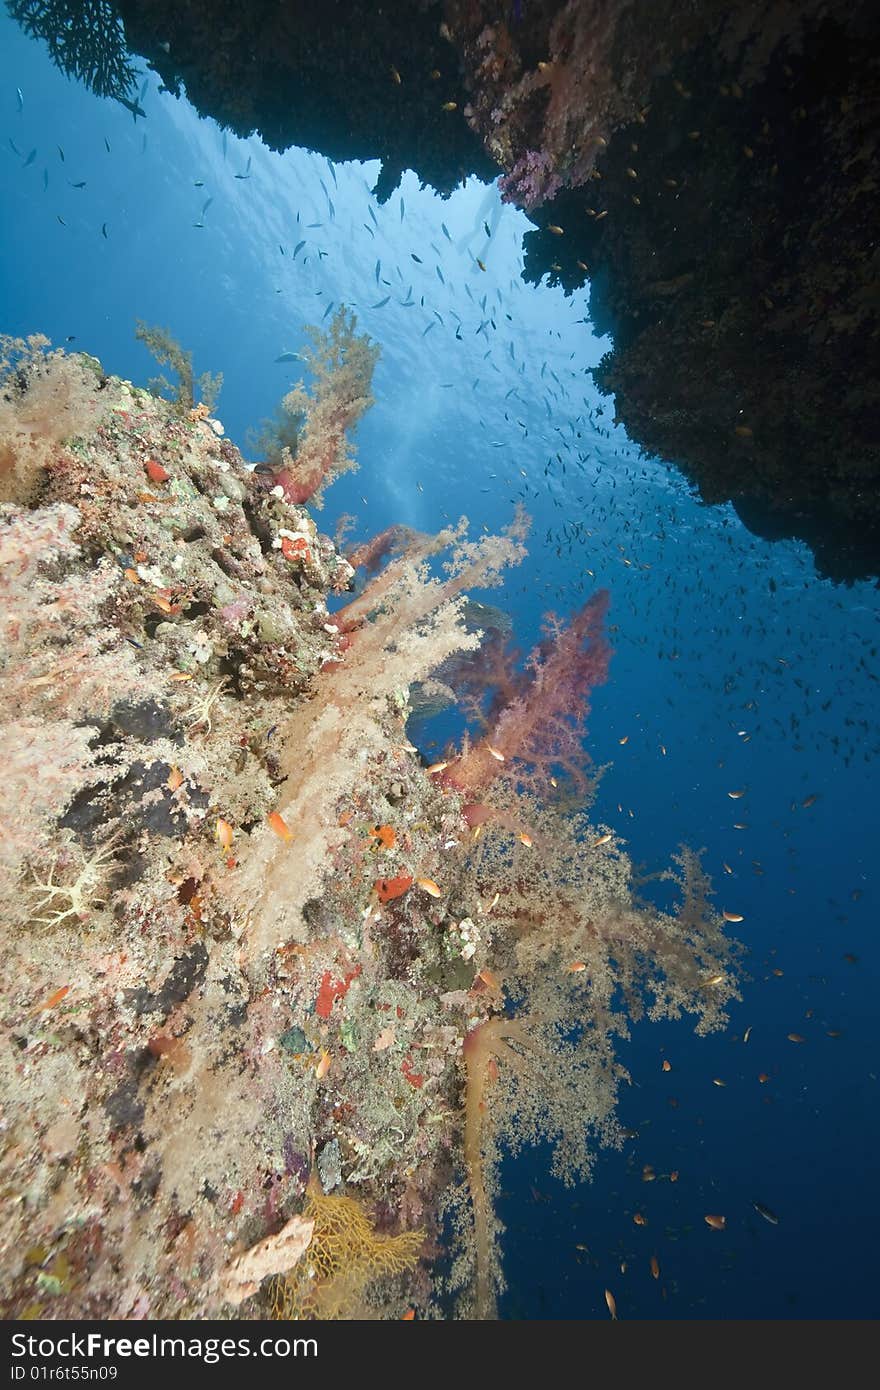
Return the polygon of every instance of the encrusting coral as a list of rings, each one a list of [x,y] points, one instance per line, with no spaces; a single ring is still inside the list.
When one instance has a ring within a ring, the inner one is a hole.
[[[440,1248],[442,1192],[455,1196],[462,1312],[491,1316],[500,1279],[492,1199],[499,1146],[550,1136],[562,1177],[588,1172],[595,1142],[615,1142],[615,1091],[623,1072],[612,1045],[644,1006],[652,1017],[695,1012],[699,1031],[719,1025],[735,991],[734,960],[694,858],[680,860],[683,902],[676,914],[635,900],[627,855],[568,804],[592,784],[584,747],[586,696],[608,671],[602,594],[565,625],[555,620],[524,671],[479,650],[483,629],[504,636],[504,616],[472,598],[523,557],[527,520],[517,515],[505,534],[468,541],[464,521],[432,538],[399,528],[353,549],[350,564],[291,496],[294,477],[312,494],[352,458],[346,434],[366,405],[376,350],[345,315],[315,341],[316,388],[302,393],[297,452],[278,476],[248,468],[205,407],[186,410],[36,341],[8,344],[0,390],[0,466],[7,498],[0,512],[0,725],[5,771],[0,787],[0,869],[4,907],[0,1083],[4,1112],[0,1230],[0,1301],[6,1317],[265,1316],[400,1316],[404,1308],[441,1315],[426,1263]],[[463,659],[472,691],[500,676],[480,738],[428,768],[407,735],[410,687]],[[333,613],[327,603],[356,585],[356,564],[367,580]],[[45,404],[63,397],[62,427]]]

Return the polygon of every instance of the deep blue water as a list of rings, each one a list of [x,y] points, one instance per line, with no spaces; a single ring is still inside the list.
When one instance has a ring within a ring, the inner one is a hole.
[[[504,1169],[506,1317],[605,1318],[604,1288],[614,1289],[621,1318],[877,1316],[877,845],[878,594],[870,584],[841,589],[817,578],[805,547],[754,540],[728,508],[701,508],[677,475],[630,443],[587,373],[611,344],[591,333],[586,291],[573,296],[520,281],[523,215],[501,204],[496,188],[471,182],[444,203],[409,175],[384,207],[370,195],[379,165],[337,165],[304,150],[279,155],[222,133],[148,79],[145,121],[67,81],[5,15],[0,19],[0,332],[41,333],[99,356],[107,370],[145,384],[155,365],[133,335],[136,318],[167,326],[194,355],[196,369],[225,373],[217,414],[240,447],[300,372],[273,359],[303,345],[303,330],[344,301],[382,347],[373,408],[358,430],[360,471],[333,486],[318,524],[330,532],[343,512],[357,516],[357,539],[398,521],[428,531],[465,512],[474,528],[499,529],[522,499],[534,520],[528,562],[487,599],[509,609],[520,643],[531,644],[546,608],[568,611],[600,584],[611,589],[614,656],[609,684],[594,693],[590,748],[597,764],[609,762],[594,813],[624,834],[635,861],[659,869],[681,842],[704,848],[721,907],[742,913],[750,979],[725,1034],[697,1040],[688,1025],[640,1025],[620,1054],[632,1076],[620,1119],[640,1136],[598,1160],[594,1182],[570,1192],[548,1177],[545,1153],[532,1153]],[[723,1234],[704,1225],[706,1211],[727,1214]],[[643,1183],[643,1165],[680,1180]],[[779,1215],[775,1227],[754,1211],[754,1199]]]

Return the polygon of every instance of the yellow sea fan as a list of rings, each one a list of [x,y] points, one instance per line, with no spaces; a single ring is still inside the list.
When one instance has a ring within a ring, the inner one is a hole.
[[[364,1296],[370,1283],[379,1278],[398,1275],[415,1266],[426,1234],[421,1228],[392,1236],[376,1232],[372,1223],[357,1201],[345,1196],[325,1195],[314,1180],[309,1184],[303,1216],[314,1221],[314,1231],[308,1250],[298,1266],[288,1276],[274,1280],[271,1292],[273,1318],[288,1320],[311,1319],[323,1320],[352,1318],[364,1315]]]

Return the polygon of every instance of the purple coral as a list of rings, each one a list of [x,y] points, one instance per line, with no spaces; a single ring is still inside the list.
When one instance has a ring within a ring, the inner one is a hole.
[[[563,180],[553,171],[551,157],[542,151],[527,151],[514,165],[511,171],[500,179],[499,184],[503,201],[515,202],[528,212],[539,204],[551,200],[560,188]]]

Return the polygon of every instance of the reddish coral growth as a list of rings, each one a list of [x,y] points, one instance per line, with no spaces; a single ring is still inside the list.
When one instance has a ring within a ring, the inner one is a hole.
[[[420,1089],[424,1081],[424,1074],[420,1073],[415,1073],[412,1069],[414,1063],[410,1054],[404,1060],[401,1066],[401,1072],[409,1083],[416,1089]]]
[[[369,829],[369,836],[379,842],[383,848],[388,849],[394,848],[396,841],[396,831],[391,825],[377,825]]]
[[[304,537],[290,538],[286,536],[282,538],[281,548],[284,558],[290,561],[303,557],[307,563],[311,563],[311,553],[307,542]]]
[[[148,459],[145,463],[144,467],[147,474],[151,481],[158,483],[168,481],[170,474],[161,464],[152,459]]]
[[[281,411],[286,423],[279,467],[272,482],[282,487],[286,501],[299,505],[310,500],[318,502],[321,487],[357,465],[348,435],[372,401],[370,386],[379,350],[366,335],[355,334],[355,315],[340,307],[326,331],[309,328],[312,344],[303,355],[314,377],[310,391],[301,382],[282,400]],[[293,450],[287,440],[295,434]]]
[[[552,5],[530,7],[529,21],[525,25],[503,15],[503,8],[484,0],[448,0],[446,18],[471,88],[466,118],[507,173],[501,184],[503,198],[528,209],[552,199],[561,187],[580,187],[590,178],[595,156],[617,125],[635,116],[648,88],[651,62],[656,60],[656,45],[630,46],[626,76],[619,76],[613,56],[626,6],[595,0],[559,0]],[[676,37],[688,26],[687,10],[673,17]],[[668,31],[672,6],[662,7]]]
[[[315,1011],[318,1016],[324,1019],[330,1018],[333,1004],[337,998],[344,998],[352,982],[360,973],[361,968],[359,965],[355,970],[344,976],[342,980],[334,982],[330,970],[324,973],[315,1005]]]
[[[413,878],[409,875],[403,874],[391,879],[384,878],[376,880],[374,887],[380,902],[384,904],[390,902],[406,893],[413,884]]]
[[[542,794],[556,772],[566,775],[579,792],[586,790],[588,756],[583,746],[590,690],[606,681],[611,650],[603,631],[610,595],[604,589],[593,595],[566,625],[552,614],[546,619],[544,639],[531,654],[523,671],[508,672],[503,691],[497,693],[490,711],[489,739],[470,745],[444,775],[444,781],[477,799],[503,769],[515,763],[514,774],[519,782],[528,782]],[[471,665],[469,681],[473,688],[477,670]]]
[[[403,525],[391,525],[367,541],[360,543],[345,556],[353,568],[364,568],[368,577],[376,574],[386,558],[393,554],[405,553],[414,543],[423,542],[427,539],[423,534]]]

